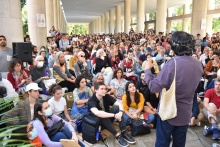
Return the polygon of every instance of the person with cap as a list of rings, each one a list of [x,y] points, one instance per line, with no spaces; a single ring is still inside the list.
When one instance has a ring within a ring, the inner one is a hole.
[[[28,94],[28,98],[24,99],[21,99],[11,111],[7,112],[2,116],[1,120],[8,120],[6,123],[7,126],[18,125],[26,125],[33,119],[34,111],[34,107],[35,103],[41,101],[37,98],[39,98],[39,90],[41,90],[42,89],[37,86],[39,85],[35,83],[31,83],[27,85],[25,90]],[[14,130],[13,133],[26,133],[26,130],[22,128],[16,130]],[[19,119],[12,119],[10,118],[15,118],[16,117]]]

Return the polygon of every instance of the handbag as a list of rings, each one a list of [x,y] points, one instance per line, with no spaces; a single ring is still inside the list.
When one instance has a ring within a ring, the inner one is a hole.
[[[142,135],[151,133],[150,129],[143,119],[138,119],[140,120],[132,120],[130,125],[131,135],[134,136]]]
[[[137,115],[138,120],[139,119],[143,119],[148,120],[148,116],[147,112],[141,112],[141,113]],[[128,112],[133,115],[137,110],[136,108],[130,107],[129,108]]]
[[[50,79],[44,79],[43,82],[47,90],[48,88],[49,90],[49,88],[51,85],[56,83],[56,79],[52,78]]]
[[[60,120],[51,126],[46,132],[47,133],[49,137],[51,137],[56,134],[56,133],[61,131],[64,125],[64,123],[62,119]]]
[[[175,91],[176,87],[176,61],[174,58],[175,66],[174,70],[175,70],[174,74],[174,78],[169,90],[166,91],[166,88],[163,88],[162,91],[160,101],[159,111],[159,115],[163,121],[170,119],[171,119],[177,116],[177,112],[176,99],[176,95]]]

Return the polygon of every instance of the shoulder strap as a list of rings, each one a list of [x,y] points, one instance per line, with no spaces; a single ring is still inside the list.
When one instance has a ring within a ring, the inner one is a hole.
[[[176,69],[177,71],[176,66],[176,62],[175,58],[173,58],[174,60],[174,77],[176,80]]]

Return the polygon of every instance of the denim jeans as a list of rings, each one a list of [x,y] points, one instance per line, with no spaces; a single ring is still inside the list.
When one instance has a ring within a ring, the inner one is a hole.
[[[155,118],[156,117],[152,114],[148,114],[148,120],[145,120],[145,123],[149,125],[150,123],[151,125],[151,121],[152,123]],[[127,125],[130,125],[131,119],[131,118],[124,113],[123,116],[125,121]]]
[[[51,141],[56,142],[60,142],[60,139],[71,139],[72,137],[72,133],[68,130],[70,129],[64,128],[63,127],[62,131],[58,132],[54,135],[51,137],[50,136]],[[78,143],[81,147],[85,147],[85,145],[79,141],[78,140]]]
[[[180,126],[175,126],[171,125],[166,121],[162,121],[159,115],[157,117],[156,135],[156,140],[155,147],[168,147],[170,146],[171,136],[172,134],[172,143],[173,141],[172,147],[185,147],[186,138],[187,128],[188,130],[188,125]]]

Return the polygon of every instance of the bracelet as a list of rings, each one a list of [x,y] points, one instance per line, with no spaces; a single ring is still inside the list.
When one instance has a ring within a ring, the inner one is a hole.
[[[118,110],[123,113],[125,112],[122,110]]]

